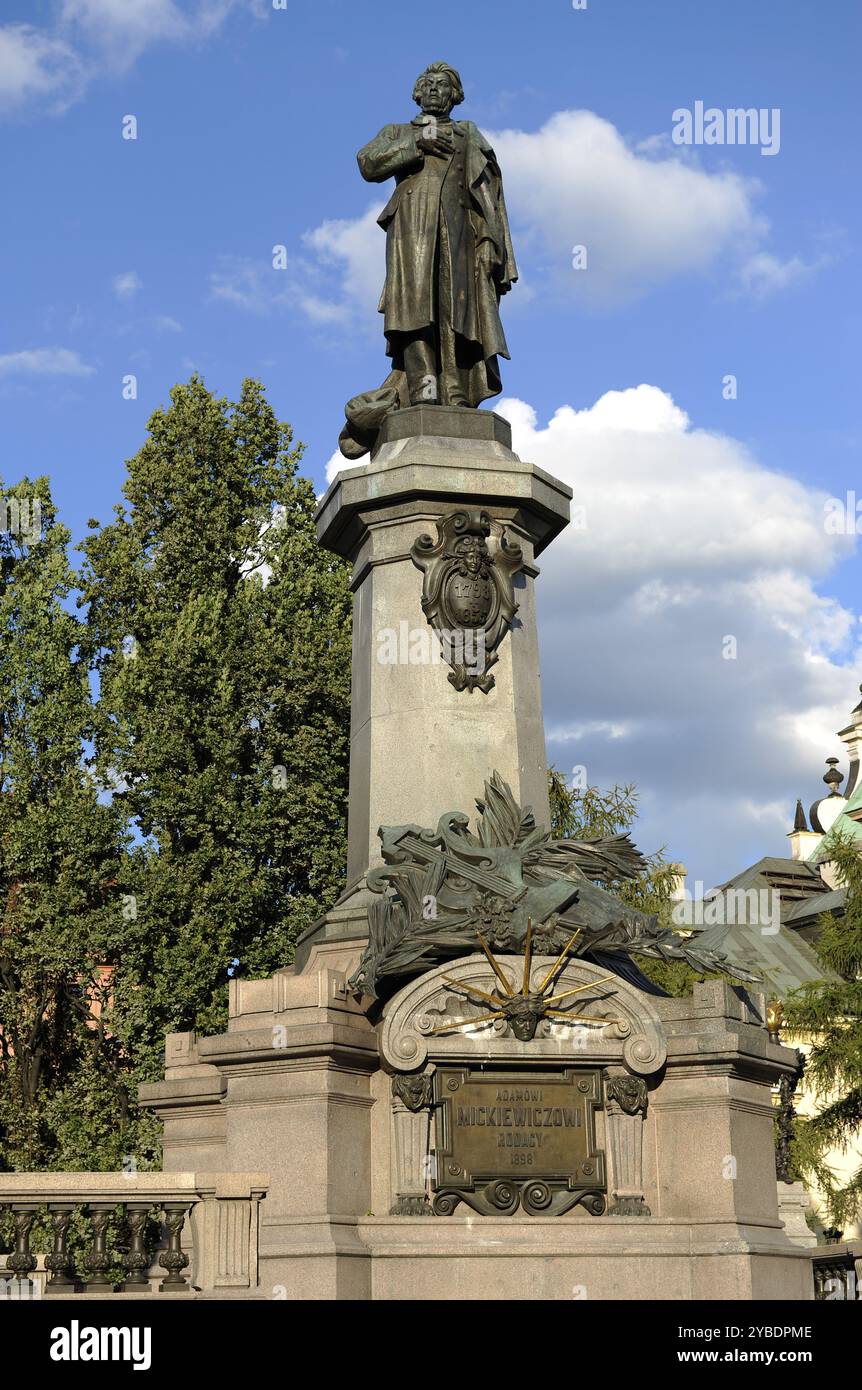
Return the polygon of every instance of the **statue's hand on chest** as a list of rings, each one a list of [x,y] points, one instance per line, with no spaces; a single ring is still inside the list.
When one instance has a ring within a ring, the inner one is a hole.
[[[451,128],[439,126],[436,122],[421,127],[417,139],[417,146],[423,153],[449,159],[454,151],[454,138]]]

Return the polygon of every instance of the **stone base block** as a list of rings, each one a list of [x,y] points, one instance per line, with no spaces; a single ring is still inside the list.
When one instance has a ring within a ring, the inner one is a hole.
[[[262,1248],[261,1287],[268,1297],[290,1301],[339,1300],[370,1300],[372,1296],[371,1277],[371,1261],[368,1248],[359,1235],[357,1217],[287,1217],[270,1222],[261,1233]]]
[[[780,1181],[777,1183],[779,1215],[784,1225],[787,1236],[793,1243],[809,1249],[817,1245],[817,1236],[809,1227],[806,1220],[806,1213],[812,1206],[810,1196],[801,1182],[787,1183]]]
[[[315,922],[297,941],[295,959],[296,974],[310,974],[324,967],[341,970],[348,976],[356,969],[368,938],[368,908],[379,897],[369,892],[363,878],[343,895],[330,910]]]
[[[811,1262],[804,1249],[790,1249],[781,1229],[773,1226],[752,1227],[643,1218],[571,1219],[368,1217],[283,1221],[267,1229],[261,1251],[261,1288],[288,1299],[439,1300],[669,1300],[810,1301],[813,1297]]]

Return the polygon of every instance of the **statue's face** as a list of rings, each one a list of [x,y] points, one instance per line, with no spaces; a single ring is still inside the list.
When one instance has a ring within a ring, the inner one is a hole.
[[[543,1001],[540,995],[532,993],[526,996],[519,995],[502,1001],[502,1010],[516,1039],[525,1042],[531,1041],[535,1036],[538,1025],[543,1016]]]
[[[451,80],[446,72],[434,72],[426,74],[423,78],[419,88],[422,113],[438,116],[447,116],[453,107],[453,92]]]

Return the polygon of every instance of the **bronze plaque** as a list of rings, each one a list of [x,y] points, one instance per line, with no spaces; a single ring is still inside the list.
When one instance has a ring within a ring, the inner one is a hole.
[[[520,1205],[533,1214],[545,1211],[555,1215],[582,1200],[596,1213],[604,1208],[603,1194],[606,1184],[604,1154],[596,1149],[594,1115],[601,1102],[601,1073],[597,1070],[568,1068],[550,1072],[516,1072],[442,1067],[433,1076],[437,1141],[432,1181],[434,1192],[455,1200],[435,1199],[434,1210],[446,1215],[462,1199],[479,1211],[511,1211]]]

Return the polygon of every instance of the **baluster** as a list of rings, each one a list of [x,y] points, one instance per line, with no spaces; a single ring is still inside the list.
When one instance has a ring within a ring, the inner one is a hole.
[[[86,1280],[86,1287],[103,1287],[112,1283],[107,1274],[112,1262],[107,1249],[107,1233],[113,1205],[94,1204],[89,1207],[93,1228],[93,1243],[91,1252],[84,1257],[83,1263],[90,1276]]]
[[[12,1278],[12,1272],[6,1267],[6,1253],[0,1251],[0,1280],[6,1281]],[[0,1203],[0,1215],[11,1209],[7,1203]],[[5,1289],[0,1292],[0,1296],[6,1293]]]
[[[13,1212],[15,1241],[15,1250],[7,1256],[7,1267],[20,1282],[25,1285],[28,1295],[34,1286],[28,1275],[36,1268],[37,1258],[30,1251],[29,1245],[31,1228],[36,1214],[36,1206],[32,1205],[26,1207],[13,1204],[12,1208]]]
[[[131,1204],[126,1207],[130,1238],[130,1244],[124,1260],[127,1276],[125,1282],[127,1286],[145,1286],[149,1284],[148,1272],[150,1264],[150,1257],[144,1245],[144,1230],[150,1208],[148,1204]]]
[[[181,1271],[189,1264],[189,1257],[181,1250],[181,1234],[186,1213],[190,1208],[190,1203],[165,1205],[163,1209],[169,1238],[168,1248],[159,1259],[159,1265],[169,1272],[159,1285],[160,1292],[175,1292],[188,1290],[189,1286]]]
[[[117,1257],[116,1261],[125,1271],[128,1252],[130,1251],[131,1233],[126,1206],[123,1202],[119,1207],[119,1216],[116,1220],[112,1247]],[[115,1292],[122,1292],[125,1288],[125,1280],[115,1286]]]
[[[46,1293],[58,1288],[75,1287],[76,1281],[72,1274],[73,1262],[67,1247],[68,1229],[75,1205],[56,1205],[52,1203],[49,1207],[53,1228],[53,1250],[46,1256],[45,1266],[52,1274],[46,1285]]]

